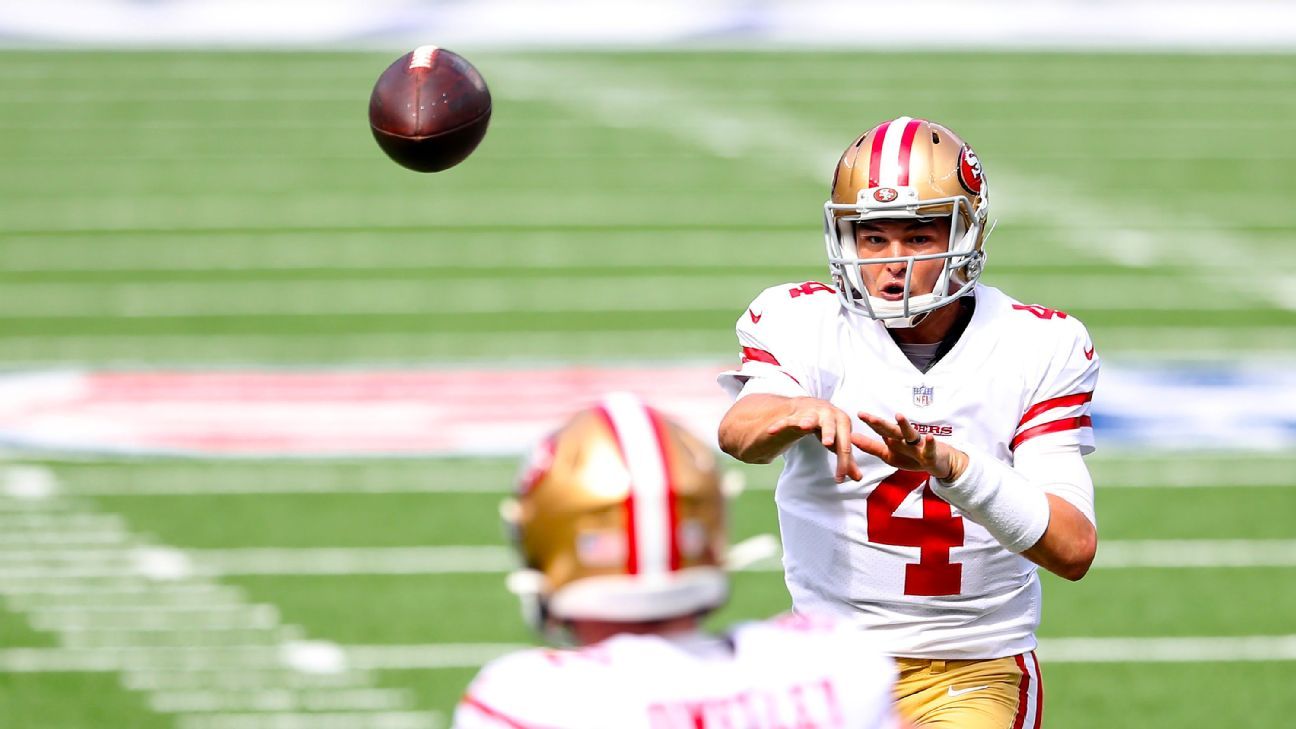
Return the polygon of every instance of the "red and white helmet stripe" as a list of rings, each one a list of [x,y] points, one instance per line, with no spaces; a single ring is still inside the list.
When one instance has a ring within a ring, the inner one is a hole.
[[[873,188],[881,186],[902,187],[910,185],[909,172],[914,139],[922,120],[903,116],[880,125],[875,130],[870,152],[869,187]]]
[[[660,415],[651,410],[637,397],[628,393],[614,393],[604,398],[598,407],[615,437],[630,476],[630,488],[625,502],[628,552],[626,570],[628,574],[654,575],[679,570],[680,556],[677,534],[676,492],[667,456],[666,427]]]

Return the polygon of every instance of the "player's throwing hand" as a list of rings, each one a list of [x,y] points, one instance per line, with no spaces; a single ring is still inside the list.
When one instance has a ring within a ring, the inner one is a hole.
[[[915,427],[903,414],[897,413],[894,422],[865,412],[859,412],[858,417],[883,439],[879,441],[858,433],[851,433],[851,441],[855,446],[892,466],[904,470],[927,472],[944,481],[956,480],[966,467],[967,457],[963,452],[937,440],[933,435],[918,433]]]
[[[806,433],[815,432],[823,446],[837,455],[835,477],[836,483],[843,483],[847,477],[856,482],[864,477],[854,458],[852,447],[853,438],[851,417],[845,412],[823,399],[803,397],[791,399],[792,411],[777,420],[767,428],[767,434],[776,438],[787,437],[794,439]]]

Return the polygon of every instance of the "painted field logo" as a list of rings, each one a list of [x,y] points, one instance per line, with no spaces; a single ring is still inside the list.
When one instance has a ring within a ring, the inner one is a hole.
[[[879,202],[886,203],[895,201],[898,197],[898,192],[892,188],[879,188],[873,192],[874,199]]]
[[[933,398],[933,387],[927,386],[918,386],[913,388],[912,393],[913,403],[919,407],[926,407],[932,404]]]
[[[698,433],[715,433],[729,400],[713,383],[722,365],[684,364],[610,367],[562,367],[400,370],[244,370],[201,372],[37,372],[0,374],[0,446],[38,451],[219,456],[319,456],[498,455],[533,454],[518,474],[517,487],[524,494],[548,474],[554,455],[546,436],[572,412],[606,391],[650,392],[654,404]]]

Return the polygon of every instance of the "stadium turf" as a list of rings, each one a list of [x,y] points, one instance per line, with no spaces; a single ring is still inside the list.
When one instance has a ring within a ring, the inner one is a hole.
[[[1289,363],[1296,352],[1295,140],[1293,56],[778,53],[509,54],[466,50],[494,91],[496,113],[484,145],[464,166],[432,177],[402,171],[381,156],[364,125],[369,86],[393,54],[0,52],[0,364],[3,368],[323,364],[372,365],[518,360],[730,360],[733,320],[764,285],[824,277],[820,211],[835,154],[869,124],[900,113],[941,119],[974,143],[986,167],[1001,224],[991,240],[987,282],[1084,319],[1107,362],[1201,359]],[[1233,541],[1233,564],[1101,567],[1076,586],[1045,577],[1044,639],[1231,638],[1212,656],[1175,642],[1176,660],[1156,663],[1043,650],[1049,728],[1287,725],[1295,710],[1296,653],[1280,649],[1296,633],[1295,460],[1248,453],[1120,455],[1100,434],[1095,466],[1101,532],[1111,559],[1140,551],[1143,540],[1187,540],[1218,556]],[[195,550],[503,546],[496,510],[516,465],[501,459],[252,462],[145,460],[40,462],[58,477],[61,515],[30,532],[37,545],[0,532],[0,568],[21,570],[24,549],[57,553],[60,536]],[[354,685],[410,691],[406,702],[375,695],[390,726],[430,726],[443,720],[475,668],[440,648],[530,641],[498,568],[375,574],[253,574],[261,558],[238,552],[220,573],[176,580],[198,591],[225,585],[231,610],[262,603],[278,616],[259,638],[418,648],[414,669],[387,655]],[[163,692],[122,688],[126,671],[91,667],[33,670],[19,649],[45,649],[39,660],[65,660],[90,634],[50,624],[54,604],[86,610],[90,599],[59,593],[81,580],[53,570],[33,578],[0,575],[0,726],[22,729],[200,726],[204,711],[157,713]],[[739,573],[733,602],[716,621],[767,615],[788,605],[777,571]],[[744,468],[750,488],[734,510],[736,539],[775,529],[770,468]],[[123,629],[94,651],[211,636]],[[15,525],[30,506],[0,497],[0,524]],[[84,566],[101,546],[81,544],[69,564]],[[139,585],[108,576],[95,589],[131,591]],[[244,633],[266,613],[236,612]],[[220,663],[211,681],[239,671]]]

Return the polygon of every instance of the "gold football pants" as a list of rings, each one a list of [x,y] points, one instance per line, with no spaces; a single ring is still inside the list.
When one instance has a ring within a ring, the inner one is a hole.
[[[1038,661],[1032,651],[1017,656],[983,660],[939,660],[895,658],[899,674],[896,692],[898,710],[903,717],[921,729],[1040,729],[1043,704],[1043,689]]]

